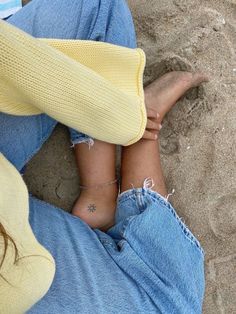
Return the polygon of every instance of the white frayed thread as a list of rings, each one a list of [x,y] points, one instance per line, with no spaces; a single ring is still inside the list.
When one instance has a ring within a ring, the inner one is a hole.
[[[167,195],[166,198],[167,202],[169,199],[169,198],[175,194],[175,189],[172,189],[172,192]]]
[[[143,186],[144,189],[152,189],[155,185],[154,181],[153,179],[149,177],[150,178],[146,178],[144,181]],[[130,183],[130,184],[133,190],[134,188],[135,190],[135,187],[133,183]]]
[[[133,190],[134,189],[135,189],[134,185],[135,184],[131,183],[130,184]]]
[[[184,225],[185,223],[185,219],[183,217],[179,217],[179,219]]]
[[[89,151],[94,144],[94,140],[91,138],[87,138],[89,139],[85,139],[79,140],[76,142],[72,144],[73,145],[69,147],[74,148],[75,145],[85,143],[89,146]]]
[[[152,189],[155,185],[155,184],[153,179],[149,177],[150,178],[146,178],[144,181],[143,186],[144,189]]]

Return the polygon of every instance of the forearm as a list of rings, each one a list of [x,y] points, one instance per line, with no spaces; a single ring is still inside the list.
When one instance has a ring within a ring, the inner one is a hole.
[[[0,70],[1,76],[0,87],[0,111],[12,114],[30,115],[42,112],[46,113],[55,119],[73,128],[98,139],[108,142],[124,145],[132,144],[142,137],[146,124],[146,114],[142,90],[142,76],[145,60],[144,54],[137,50],[118,47],[110,45],[110,57],[113,53],[117,54],[117,61],[124,54],[120,63],[122,67],[122,60],[128,59],[132,63],[132,58],[136,58],[133,67],[133,71],[130,75],[126,72],[124,77],[120,77],[123,73],[114,73],[113,79],[110,71],[110,81],[106,77],[102,64],[105,59],[103,55],[108,48],[104,48],[105,43],[96,43],[96,48],[90,41],[91,49],[99,50],[96,70],[102,69],[102,75],[63,53],[11,26],[7,23],[0,21],[0,46],[1,50],[0,59]],[[113,59],[108,72],[115,67]],[[85,53],[83,59],[87,59]],[[119,86],[115,85],[117,81]]]

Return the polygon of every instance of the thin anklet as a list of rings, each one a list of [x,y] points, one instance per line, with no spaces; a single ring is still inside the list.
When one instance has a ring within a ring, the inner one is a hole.
[[[80,185],[79,187],[82,189],[92,189],[90,188],[97,189],[102,188],[106,186],[108,186],[114,184],[118,182],[118,179],[108,182],[97,185],[87,186]]]

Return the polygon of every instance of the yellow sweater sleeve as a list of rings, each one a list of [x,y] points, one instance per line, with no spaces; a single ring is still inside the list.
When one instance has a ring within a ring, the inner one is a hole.
[[[45,113],[62,123],[90,136],[108,142],[123,145],[130,145],[139,140],[142,136],[145,130],[147,120],[144,99],[142,80],[145,63],[145,55],[141,49],[131,49],[100,42],[68,40],[36,39],[6,22],[0,20],[0,111],[16,115],[28,115]]]
[[[15,263],[15,251],[12,243],[8,240],[8,246],[6,255],[0,271],[0,313],[9,314],[23,314],[29,309],[40,299],[46,294],[52,282],[55,272],[55,264],[53,259],[49,252],[39,244],[34,235],[29,224],[28,219],[29,210],[27,189],[20,175],[14,167],[0,154],[0,221],[6,230],[7,234],[11,236],[15,243],[19,252],[19,255]],[[4,244],[2,237],[0,233],[0,261],[2,260]]]

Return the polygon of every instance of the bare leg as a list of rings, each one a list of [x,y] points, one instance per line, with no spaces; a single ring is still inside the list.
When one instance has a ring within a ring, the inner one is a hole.
[[[148,141],[143,139],[138,142],[128,147],[123,148],[122,155],[121,180],[121,193],[131,188],[134,186],[135,188],[142,187],[145,179],[149,177],[153,179],[155,185],[153,189],[162,195],[166,197],[167,192],[163,175],[161,167],[159,149],[159,145],[158,141]]]
[[[80,178],[80,185],[92,187],[88,189],[82,189],[79,197],[72,211],[73,214],[79,217],[87,223],[93,228],[98,228],[102,230],[106,230],[113,225],[116,206],[116,200],[118,192],[118,188],[117,184],[101,185],[101,184],[110,182],[116,179],[115,167],[116,159],[116,152],[115,145],[96,140],[94,144],[90,149],[87,144],[83,143],[75,145],[75,152]],[[93,186],[101,186],[98,188],[93,188]]]
[[[155,134],[159,129],[159,125],[166,114],[180,97],[190,88],[199,84],[207,78],[201,74],[193,74],[186,72],[172,72],[167,74],[147,87],[145,91],[145,100],[149,118],[144,138],[137,143],[129,147],[123,148],[122,159],[122,166],[121,170],[122,178],[121,192],[131,188],[131,183],[135,187],[141,187],[145,178],[150,177],[154,180],[155,184],[154,189],[165,197],[167,193],[161,168],[158,141],[153,141]],[[75,152],[81,181],[81,185],[92,187],[82,191],[72,211],[73,214],[79,217],[87,223],[93,228],[98,228],[104,231],[111,227],[114,223],[114,218],[116,206],[116,200],[118,192],[117,184],[103,185],[100,184],[111,182],[115,180],[115,146],[113,145],[96,140],[94,145],[89,149],[87,144],[79,144],[75,146]],[[157,111],[159,114],[159,120],[155,119]],[[93,186],[101,186],[97,189]]]
[[[121,176],[122,180],[121,187],[121,192],[128,190],[132,184],[135,188],[142,187],[145,179],[149,177],[153,179],[155,185],[152,189],[163,196],[167,196],[167,192],[161,167],[159,149],[159,141],[148,141],[143,139],[129,147],[123,148],[122,155],[122,159]],[[145,99],[147,108],[151,108],[157,111],[160,115],[160,122],[162,121],[165,115],[182,95],[189,89],[198,85],[203,82],[208,80],[206,76],[200,73],[193,74],[186,72],[170,72],[165,75],[148,86],[145,90]]]
[[[89,149],[87,144],[83,143],[75,145],[75,153],[80,176],[81,185],[88,187],[89,188],[82,189],[81,193],[72,210],[72,214],[78,216],[93,228],[97,228],[105,231],[111,227],[114,223],[114,219],[116,206],[116,201],[118,193],[118,187],[115,181],[116,148],[115,146],[101,141],[95,140],[94,145]],[[148,116],[147,129],[142,137],[154,140],[157,132],[161,128],[158,123],[156,111],[148,108],[147,113]]]
[[[83,143],[75,145],[75,152],[80,178],[81,185],[89,188],[82,189],[81,193],[72,210],[72,214],[78,216],[93,228],[97,228],[105,231],[111,227],[114,223],[114,219],[116,206],[116,201],[118,193],[118,186],[116,182],[114,183],[116,176],[115,170],[116,162],[116,146],[101,141],[95,140],[93,146],[89,149],[87,144]],[[150,109],[147,116],[152,118],[148,120],[147,126],[148,128],[144,134],[144,138],[155,139],[155,134],[161,128],[157,121],[156,111]]]

